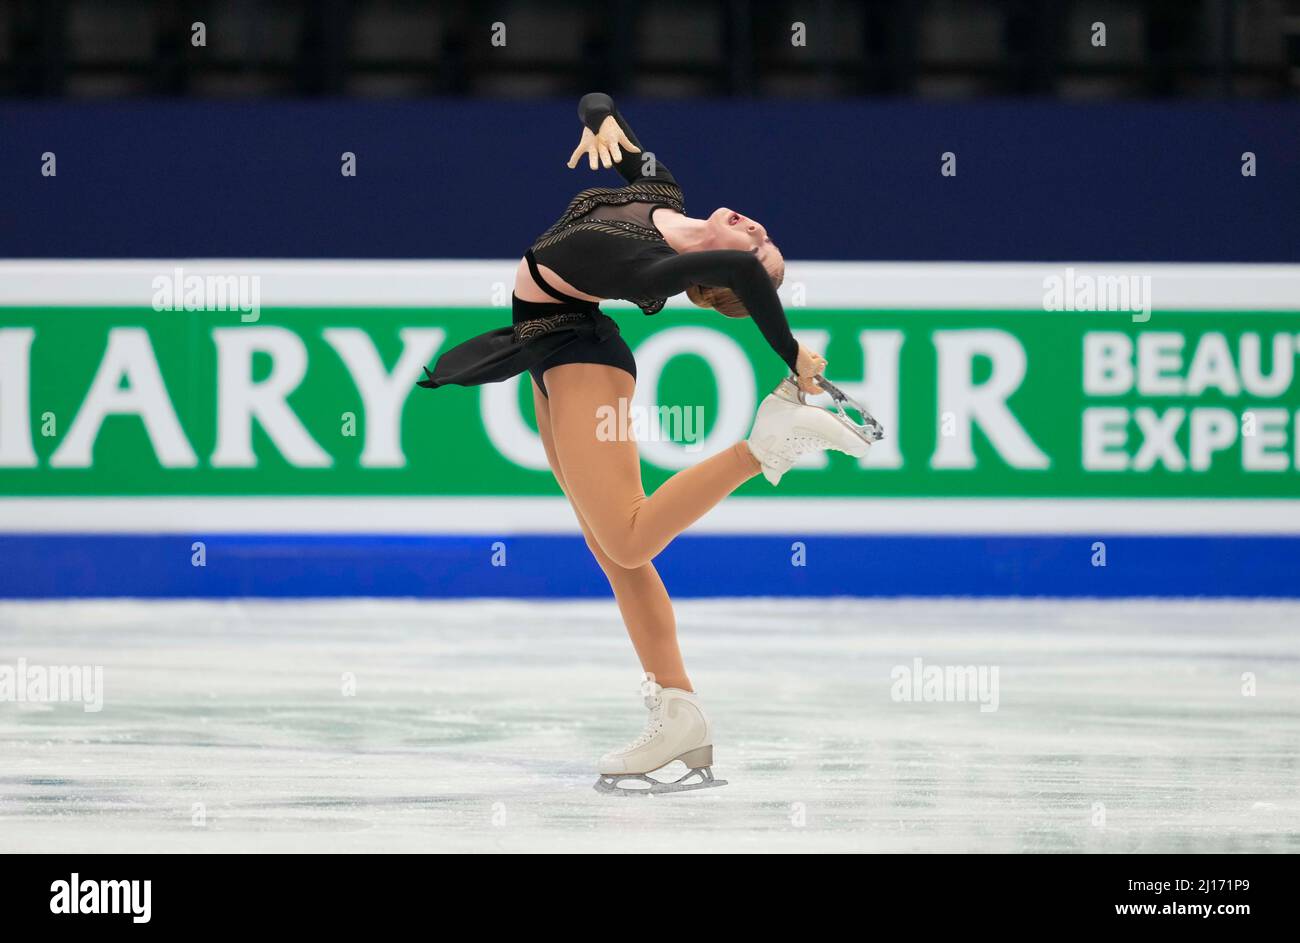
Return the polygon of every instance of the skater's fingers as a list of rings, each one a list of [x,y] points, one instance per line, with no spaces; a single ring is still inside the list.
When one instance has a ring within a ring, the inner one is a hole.
[[[618,136],[620,145],[624,149],[633,153],[639,153],[641,149],[630,141],[625,133],[620,128]]]
[[[604,168],[608,169],[612,167],[612,163],[609,150],[603,143],[599,143],[598,148],[601,164]]]
[[[580,142],[578,146],[573,151],[566,165],[571,169],[575,168],[581,156],[586,150],[586,146],[585,142]]]
[[[596,148],[591,146],[588,150],[589,167],[592,171],[599,169],[599,160]]]

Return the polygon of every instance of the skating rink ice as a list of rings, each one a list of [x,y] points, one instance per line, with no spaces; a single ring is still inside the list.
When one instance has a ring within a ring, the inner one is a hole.
[[[716,774],[731,784],[701,793],[659,797],[604,797],[593,791],[595,757],[634,738],[644,723],[634,658],[612,603],[364,601],[106,602],[0,603],[0,665],[103,665],[104,709],[87,714],[80,704],[0,703],[0,852],[277,851],[366,852],[409,851],[707,852],[711,851],[1300,852],[1300,604],[1235,602],[889,601],[687,601],[677,607],[691,673],[715,724]],[[998,668],[998,710],[981,712],[978,702],[898,702],[891,671],[925,664]],[[355,695],[343,694],[347,673],[355,678]]]

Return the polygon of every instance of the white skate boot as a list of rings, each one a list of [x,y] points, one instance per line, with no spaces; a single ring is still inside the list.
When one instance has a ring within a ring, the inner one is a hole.
[[[657,795],[725,785],[726,781],[715,779],[711,771],[712,757],[711,727],[694,693],[674,688],[663,688],[649,681],[644,703],[650,711],[650,719],[642,735],[621,749],[607,754],[599,760],[599,778],[594,787],[599,792],[612,795]],[[665,782],[653,779],[647,775],[677,760],[683,761],[689,771],[675,781]]]
[[[818,381],[833,398],[837,414],[809,403],[793,379],[788,377],[760,405],[748,442],[750,449],[763,467],[763,475],[775,486],[802,453],[834,449],[858,458],[865,455],[871,444],[883,438],[883,429],[865,409],[827,381],[818,376]],[[855,423],[845,412],[845,404],[863,416],[863,424]]]

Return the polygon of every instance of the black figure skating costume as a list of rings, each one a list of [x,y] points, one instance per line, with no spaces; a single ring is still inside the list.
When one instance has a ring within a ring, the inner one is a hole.
[[[662,207],[685,213],[684,194],[667,166],[649,155],[628,153],[615,166],[628,184],[622,188],[587,188],[574,197],[563,216],[536,240],[524,257],[536,284],[560,303],[535,303],[513,298],[512,325],[477,336],[445,352],[419,385],[430,389],[449,384],[468,386],[504,380],[529,370],[544,394],[543,375],[550,367],[567,363],[604,363],[636,375],[635,361],[615,322],[600,311],[596,303],[561,293],[543,279],[537,265],[547,266],[580,291],[597,297],[629,300],[649,316],[662,310],[668,298],[695,284],[733,289],[774,351],[794,373],[798,348],[768,273],[752,251],[714,250],[677,254],[653,224],[653,213]],[[631,142],[639,148],[641,144],[608,95],[592,92],[581,99],[578,112],[584,125],[596,133],[605,118],[612,114]]]

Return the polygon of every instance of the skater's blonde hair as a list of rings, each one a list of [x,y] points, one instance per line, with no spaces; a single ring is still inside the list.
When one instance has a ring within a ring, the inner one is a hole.
[[[699,285],[692,285],[685,290],[688,297],[696,306],[712,309],[730,318],[743,318],[749,316],[749,312],[734,291],[728,288]],[[773,245],[769,245],[767,255],[763,262],[764,267],[776,288],[780,287],[784,280],[785,268],[784,259],[779,250]]]

